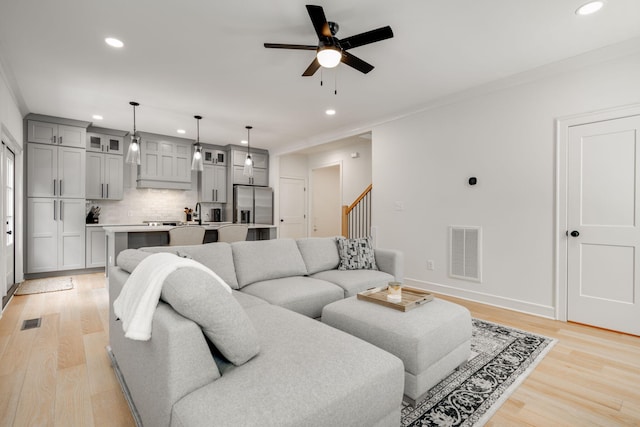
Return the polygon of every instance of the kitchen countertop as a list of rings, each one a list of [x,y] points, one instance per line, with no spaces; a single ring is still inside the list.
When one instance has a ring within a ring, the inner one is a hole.
[[[168,231],[176,226],[152,226],[140,224],[132,225],[115,225],[93,224],[87,224],[87,226],[101,226],[108,232],[120,233],[125,232],[153,232]],[[207,230],[217,230],[221,225],[232,224],[229,222],[208,222],[201,225]],[[248,224],[249,229],[268,228],[274,228],[276,225],[268,224]],[[191,223],[186,226],[198,226],[198,223]]]

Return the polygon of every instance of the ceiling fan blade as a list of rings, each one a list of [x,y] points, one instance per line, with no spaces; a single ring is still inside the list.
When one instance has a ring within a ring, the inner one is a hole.
[[[306,5],[307,10],[317,35],[320,40],[324,37],[332,37],[331,31],[322,7],[314,5]]]
[[[373,30],[342,39],[340,41],[340,46],[345,50],[388,39],[393,37],[393,32],[390,26],[386,26]]]
[[[264,47],[267,48],[287,49],[308,50],[317,50],[317,46],[315,45],[304,45],[290,44],[268,43],[264,43]]]
[[[320,64],[317,58],[318,57],[316,57],[304,72],[301,76],[310,76],[314,75],[316,71],[320,68]]]
[[[342,54],[343,54],[341,62],[365,74],[369,73],[370,71],[374,69],[374,66],[347,52],[343,50]]]

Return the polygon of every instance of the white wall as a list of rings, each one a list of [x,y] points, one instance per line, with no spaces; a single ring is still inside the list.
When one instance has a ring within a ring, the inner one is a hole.
[[[291,154],[287,155],[279,156],[279,178],[296,178],[307,179],[309,174],[308,169],[308,161],[306,155],[298,154]]]
[[[342,170],[342,196],[344,205],[349,205],[371,184],[372,172],[372,166],[371,155],[372,149],[370,141],[366,140],[353,142],[357,137],[350,142],[345,144],[339,148],[328,151],[308,155],[307,164],[309,171],[313,169],[335,164],[341,164]],[[350,154],[354,152],[360,153],[358,158],[352,158]]]
[[[15,154],[15,202],[15,270],[16,282],[22,282],[24,277],[23,254],[25,229],[23,220],[24,216],[23,198],[24,192],[23,145],[23,128],[22,115],[5,76],[4,70],[0,66],[0,132],[2,139]],[[0,247],[0,289],[6,289],[5,280],[5,246],[3,237]],[[1,200],[0,205],[4,209],[4,192],[0,191]],[[0,224],[1,236],[5,235],[4,224]],[[4,189],[4,175],[0,179],[0,188]],[[0,168],[4,172],[4,168]]]
[[[555,120],[560,117],[615,107],[640,102],[640,53],[554,75],[435,108],[373,128],[373,223],[377,230],[377,246],[400,249],[405,253],[405,278],[425,283],[433,290],[548,316],[554,316],[555,298],[554,263],[555,167]],[[483,227],[483,283],[448,278],[448,229],[449,225],[474,225]],[[466,183],[469,176],[478,177],[478,184],[473,188]],[[435,270],[427,270],[427,258],[435,261]],[[404,210],[396,210],[395,201],[404,202]]]

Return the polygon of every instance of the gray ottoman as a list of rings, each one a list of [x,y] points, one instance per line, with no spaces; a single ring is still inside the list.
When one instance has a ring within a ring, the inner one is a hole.
[[[322,322],[364,340],[397,356],[404,362],[405,376],[404,393],[408,402],[413,405],[424,397],[428,390],[435,385],[470,357],[470,343],[472,332],[471,316],[466,308],[444,300],[436,299],[405,313],[394,309],[358,299],[355,296],[326,305],[322,312]]]

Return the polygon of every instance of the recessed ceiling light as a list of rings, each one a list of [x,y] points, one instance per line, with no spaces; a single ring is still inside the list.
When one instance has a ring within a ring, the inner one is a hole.
[[[124,45],[124,43],[118,39],[109,37],[107,38],[105,38],[105,42],[109,45],[116,48],[122,48]]]
[[[248,141],[246,140],[241,140],[240,143],[244,145],[247,145],[248,143]]]
[[[177,133],[180,134],[185,134],[186,132],[186,130],[182,129],[177,129]]]
[[[600,0],[596,1],[592,1],[581,6],[576,10],[576,14],[579,15],[589,15],[594,13],[598,11],[604,6],[604,2]]]
[[[331,116],[336,114],[336,110],[332,109],[328,109],[325,111],[326,115],[327,115]]]
[[[95,114],[91,117],[95,120],[103,120],[103,116],[101,115]]]

